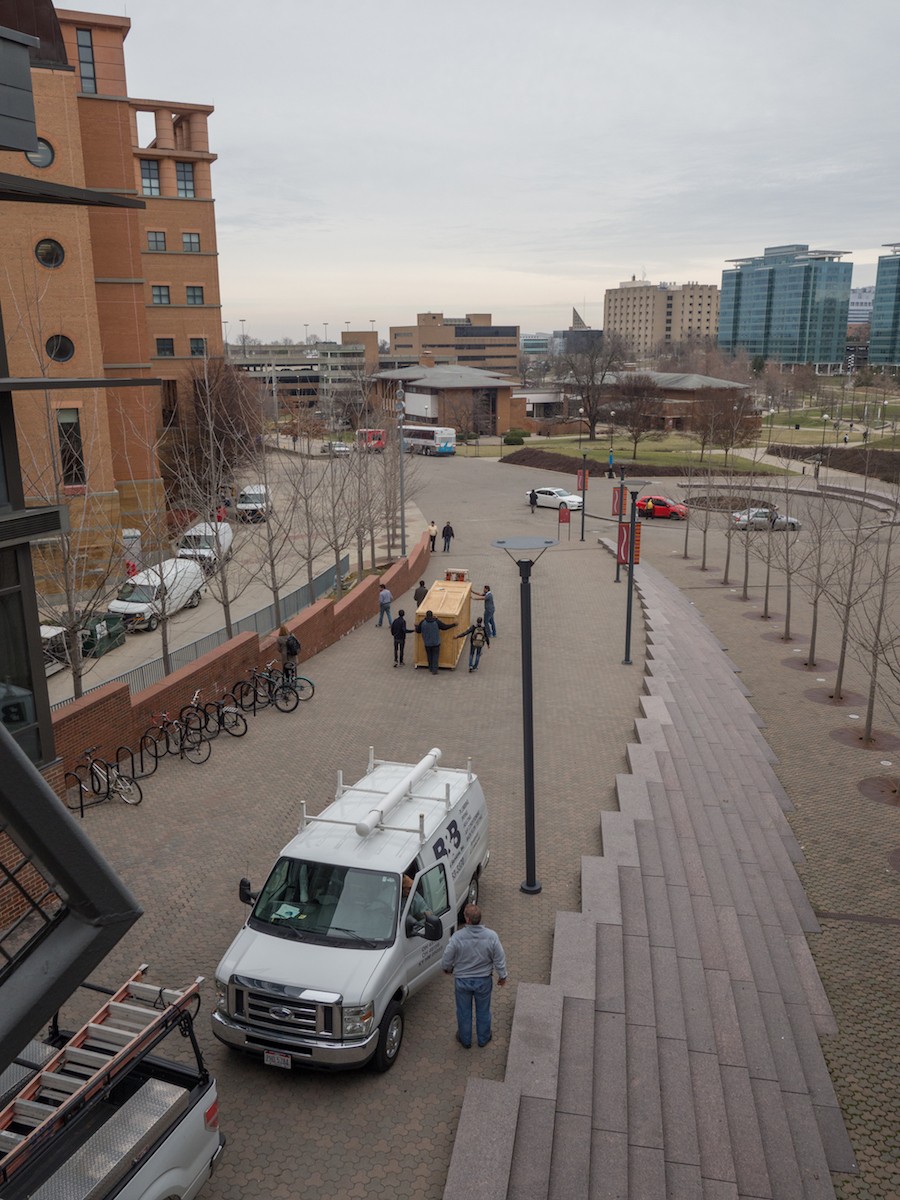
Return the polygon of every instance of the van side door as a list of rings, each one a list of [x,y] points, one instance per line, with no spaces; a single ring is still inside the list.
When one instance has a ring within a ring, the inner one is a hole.
[[[405,977],[411,995],[440,969],[441,958],[455,926],[455,893],[444,863],[438,863],[418,876],[401,911],[400,937],[404,939]],[[423,923],[422,917],[425,912],[439,918],[442,925],[442,939],[431,943],[422,937]]]

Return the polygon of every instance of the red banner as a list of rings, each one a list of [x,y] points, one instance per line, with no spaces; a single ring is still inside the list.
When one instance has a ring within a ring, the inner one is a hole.
[[[565,507],[561,507],[558,512],[558,522],[560,525],[565,524],[570,524],[571,520],[571,514],[569,509]]]
[[[624,510],[624,498],[625,488],[620,485],[613,489],[612,496],[612,516],[619,516]]]
[[[621,523],[618,527],[617,556],[618,563],[622,565],[628,565],[629,559],[629,553],[630,523]],[[641,522],[635,522],[634,561],[635,565],[640,563]]]
[[[580,469],[577,471],[576,482],[576,491],[580,492],[588,490],[589,476],[589,470],[585,471]]]

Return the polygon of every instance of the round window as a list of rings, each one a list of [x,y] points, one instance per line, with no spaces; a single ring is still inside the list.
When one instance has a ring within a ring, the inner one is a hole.
[[[32,165],[39,168],[45,168],[49,166],[53,163],[55,157],[55,153],[50,143],[39,137],[37,150],[33,151],[26,151],[25,156]]]
[[[50,337],[46,343],[46,351],[49,357],[55,361],[62,362],[67,361],[73,357],[75,350],[74,343],[66,336],[61,334],[57,334]]]
[[[39,241],[35,247],[35,256],[42,265],[48,268],[55,268],[61,265],[66,255],[61,244],[54,239],[47,238]]]

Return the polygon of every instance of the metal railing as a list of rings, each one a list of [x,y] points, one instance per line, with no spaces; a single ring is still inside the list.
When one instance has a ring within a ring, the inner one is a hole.
[[[314,578],[312,590],[308,583],[280,598],[281,621],[286,620],[300,612],[333,588],[335,581],[335,567],[331,566]],[[125,682],[131,693],[136,694],[166,678],[164,659],[157,658],[85,690],[84,695],[112,683]],[[190,664],[230,639],[224,627],[170,653],[173,671]],[[268,636],[277,626],[274,603],[233,623],[234,637],[246,632],[254,632],[261,636]],[[73,702],[74,696],[51,704],[51,710],[56,711]],[[341,574],[343,578],[349,571],[349,554],[341,559]]]

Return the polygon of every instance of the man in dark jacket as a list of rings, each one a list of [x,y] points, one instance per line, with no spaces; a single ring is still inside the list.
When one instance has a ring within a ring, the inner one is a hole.
[[[393,638],[394,652],[394,668],[404,664],[405,639],[409,631],[405,621],[405,610],[400,609],[398,615],[392,622],[390,627]]]
[[[453,528],[449,521],[447,521],[442,529],[441,534],[443,541],[443,552],[447,553],[450,549],[450,545],[452,540],[455,535]]]
[[[444,623],[434,616],[432,610],[427,610],[425,618],[415,627],[416,633],[421,635],[427,656],[429,671],[433,674],[437,675],[440,649],[440,631],[456,627],[457,622],[449,623]]]
[[[417,606],[420,605],[427,595],[428,589],[424,580],[421,580],[414,592],[414,600]]]

